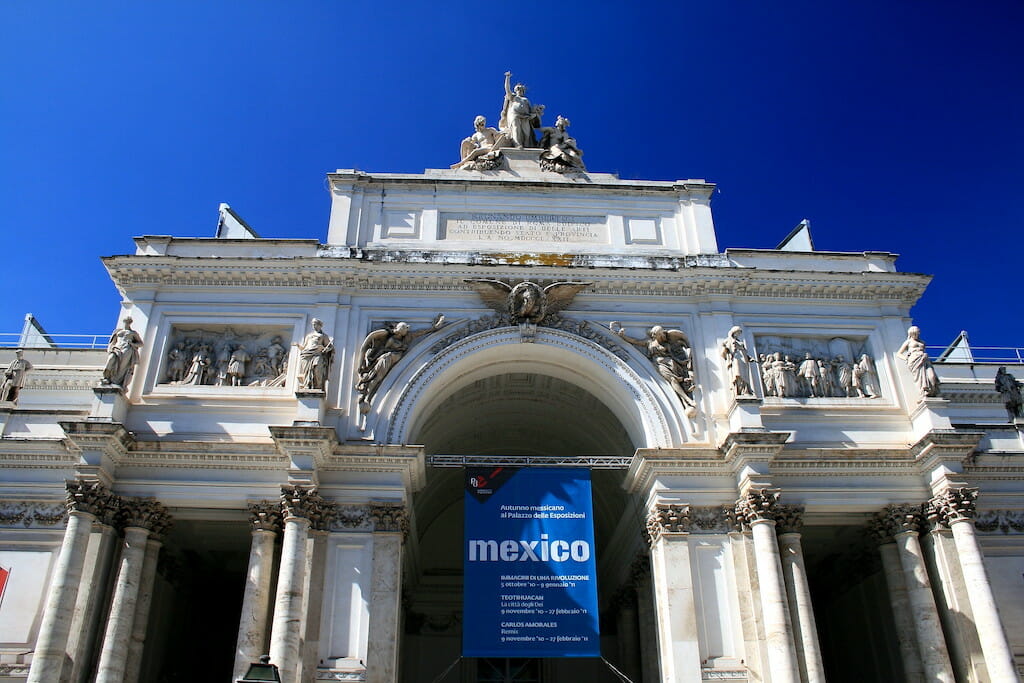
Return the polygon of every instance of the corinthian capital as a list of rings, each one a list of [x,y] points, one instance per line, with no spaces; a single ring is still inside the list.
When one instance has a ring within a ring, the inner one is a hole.
[[[949,489],[932,498],[929,502],[941,516],[947,525],[954,522],[973,520],[976,514],[976,500],[979,494],[979,489],[972,487],[958,487]]]
[[[279,531],[281,526],[281,509],[280,504],[269,501],[260,501],[262,502],[248,504],[249,520],[253,531]]]
[[[314,521],[323,516],[324,501],[315,487],[311,487],[291,485],[286,485],[281,487],[281,507],[285,521],[291,518],[299,518]]]
[[[690,510],[689,506],[684,504],[655,504],[649,512],[646,521],[646,528],[652,547],[663,534],[690,532],[691,522],[689,514]]]
[[[403,505],[385,504],[371,504],[369,510],[372,519],[375,532],[400,532],[405,537],[409,530],[409,519],[407,511]]]
[[[746,525],[761,521],[774,521],[776,516],[776,505],[781,493],[778,489],[766,489],[752,489],[744,496],[737,500],[735,508],[737,517],[742,519]]]
[[[107,516],[111,509],[117,507],[117,497],[101,484],[95,481],[69,480],[66,484],[66,505],[68,512],[84,512],[100,518]]]
[[[800,533],[803,526],[803,515],[806,508],[802,505],[785,505],[779,504],[774,508],[777,533]]]
[[[171,518],[165,507],[155,500],[135,499],[122,499],[120,509],[120,522],[123,527],[138,527],[146,529],[154,536],[158,537],[163,535],[171,525]]]
[[[894,504],[886,506],[882,514],[891,537],[899,534],[908,532],[919,533],[924,523],[921,506],[912,504]]]

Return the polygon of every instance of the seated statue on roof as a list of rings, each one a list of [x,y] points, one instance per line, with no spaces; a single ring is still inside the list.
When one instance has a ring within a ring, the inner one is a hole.
[[[485,117],[481,115],[476,117],[474,121],[475,133],[462,141],[460,149],[461,161],[451,166],[452,169],[463,168],[467,170],[476,170],[481,171],[497,169],[501,163],[501,155],[500,148],[508,145],[506,136],[495,128],[487,126]]]
[[[554,127],[543,127],[541,145],[544,151],[540,154],[540,165],[542,170],[563,173],[575,171],[586,172],[582,159],[583,153],[578,147],[575,139],[568,135],[566,131],[571,122],[562,116],[558,116]]]

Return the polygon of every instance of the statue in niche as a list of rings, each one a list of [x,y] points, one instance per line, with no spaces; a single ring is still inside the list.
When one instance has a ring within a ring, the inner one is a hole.
[[[920,340],[920,329],[916,326],[911,326],[907,332],[907,338],[896,353],[897,356],[905,361],[910,372],[923,397],[935,397],[940,395],[940,383],[927,353],[925,344]]]
[[[23,358],[23,350],[18,348],[15,352],[15,358],[8,365],[0,377],[0,401],[17,402],[20,392],[26,381],[27,372],[33,368],[32,364]]]
[[[566,131],[571,122],[562,116],[558,116],[554,127],[542,127],[541,147],[545,150],[540,154],[540,166],[542,170],[563,173],[574,171],[586,171],[582,158],[583,153],[578,147],[575,139],[568,135]]]
[[[852,374],[852,380],[854,389],[859,397],[876,398],[879,394],[877,375],[874,364],[870,356],[864,353],[853,367]]]
[[[216,373],[215,386],[223,386],[230,383],[229,374],[229,367],[232,351],[231,342],[235,336],[229,329],[222,340],[216,347]]]
[[[485,117],[481,115],[474,118],[474,125],[475,131],[473,135],[464,139],[460,147],[460,162],[450,165],[452,169],[464,168],[468,170],[484,171],[497,169],[501,164],[501,155],[500,148],[508,145],[508,140],[505,134],[492,127],[487,127]]]
[[[271,372],[270,374],[276,377],[282,375],[286,369],[287,360],[285,347],[281,344],[282,340],[280,336],[275,336],[266,350],[266,354]]]
[[[333,358],[334,348],[333,342],[329,336],[323,332],[323,321],[314,317],[311,324],[313,329],[304,338],[299,346],[299,357],[297,374],[299,390],[324,391]]]
[[[513,286],[497,280],[487,279],[467,279],[463,281],[472,286],[480,296],[484,303],[504,316],[514,325],[527,324],[538,325],[546,318],[567,307],[581,290],[591,285],[591,282],[557,282],[544,287],[530,281],[522,281]]]
[[[192,357],[188,371],[182,381],[183,384],[198,385],[207,384],[211,373],[211,367],[213,364],[213,359],[210,346],[204,343],[197,348]]]
[[[1022,398],[1021,385],[1012,374],[1008,373],[1005,367],[1000,367],[997,372],[995,378],[995,390],[1000,394],[1009,417],[1011,421],[1017,418],[1024,417],[1024,398]]]
[[[686,416],[691,418],[696,415],[697,407],[694,395],[695,384],[692,360],[692,348],[685,333],[677,329],[665,329],[658,324],[649,329],[645,338],[641,339],[628,336],[620,323],[614,320],[609,325],[609,329],[624,340],[642,349],[655,365],[659,373],[671,386],[683,404]]]
[[[748,352],[746,344],[742,337],[742,327],[735,326],[730,329],[727,337],[722,343],[720,349],[720,356],[726,360],[730,383],[736,397],[747,396],[754,396],[750,383],[750,364],[752,360]]]
[[[167,358],[168,362],[167,367],[168,381],[174,383],[179,383],[183,381],[186,373],[186,367],[187,355],[182,342],[178,342],[170,351]]]
[[[762,353],[759,356],[759,362],[761,373],[763,387],[765,396],[778,396],[778,389],[776,379],[777,374],[774,365],[774,359],[772,355]]]
[[[246,373],[246,364],[250,359],[249,355],[243,346],[238,346],[231,352],[226,373],[229,379],[231,386],[241,386]]]
[[[835,389],[834,368],[830,361],[818,358],[817,362],[819,373],[820,382],[819,387],[822,397],[830,397],[835,396]]]
[[[516,84],[513,89],[510,85],[511,72],[506,70],[504,84],[505,96],[499,124],[502,132],[513,146],[517,148],[537,148],[537,141],[534,129],[540,128],[541,119],[544,109],[544,105],[532,105],[525,95],[526,87],[521,83]]]
[[[101,386],[115,386],[126,389],[132,378],[137,363],[139,359],[139,349],[144,345],[141,337],[131,327],[132,317],[124,317],[122,328],[117,329],[112,333],[107,346],[107,359],[102,373]]]
[[[853,395],[853,367],[842,355],[838,355],[833,362],[835,368],[838,381],[837,388],[840,396],[849,397]]]
[[[418,330],[412,330],[407,323],[387,324],[384,328],[372,331],[363,341],[360,351],[360,362],[357,370],[358,378],[356,389],[360,395],[359,402],[360,413],[365,414],[369,412],[372,399],[380,384],[394,366],[398,363],[408,350],[411,344],[419,337],[439,329],[443,326],[445,318],[440,313],[434,320],[431,326]]]

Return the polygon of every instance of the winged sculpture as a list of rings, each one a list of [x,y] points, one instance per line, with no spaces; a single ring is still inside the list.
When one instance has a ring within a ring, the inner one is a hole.
[[[471,285],[480,296],[484,303],[502,315],[507,316],[512,324],[540,324],[546,317],[551,316],[567,307],[578,293],[594,283],[565,281],[553,283],[542,288],[538,283],[524,281],[511,285],[492,279],[467,279],[463,281]]]

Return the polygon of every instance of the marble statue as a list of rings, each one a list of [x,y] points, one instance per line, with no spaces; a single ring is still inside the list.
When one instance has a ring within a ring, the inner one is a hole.
[[[186,372],[185,368],[187,356],[182,342],[177,342],[168,354],[167,361],[167,369],[168,380],[173,383],[182,381]]]
[[[334,348],[333,342],[329,336],[323,332],[323,321],[314,317],[311,324],[313,329],[304,338],[301,344],[296,344],[299,348],[299,357],[297,373],[298,385],[298,390],[308,390],[321,391],[325,389],[333,358]]]
[[[743,329],[739,326],[735,326],[730,329],[727,337],[722,343],[720,349],[720,356],[726,360],[730,383],[736,396],[753,396],[753,391],[750,384],[750,366],[751,358],[748,353],[746,345],[741,336]]]
[[[213,363],[210,346],[206,344],[201,344],[193,354],[188,371],[182,380],[182,384],[199,385],[207,384],[212,372],[211,367]]]
[[[238,346],[231,352],[226,374],[230,381],[230,386],[241,386],[244,377],[246,373],[246,363],[250,361],[249,355],[243,346]]]
[[[20,391],[26,381],[27,372],[32,369],[31,363],[23,358],[23,350],[18,348],[15,352],[15,359],[10,362],[0,377],[0,401],[17,402]]]
[[[995,378],[995,390],[1000,394],[1007,412],[1011,421],[1017,418],[1024,417],[1024,398],[1022,398],[1021,385],[1012,374],[1008,373],[1005,367],[1000,367],[997,372]]]
[[[513,89],[510,85],[511,72],[506,70],[504,83],[505,91],[505,96],[499,124],[502,132],[507,138],[511,146],[519,148],[537,148],[537,141],[534,129],[540,127],[540,119],[544,109],[544,105],[532,105],[525,95],[527,89],[522,83],[516,84]]]
[[[683,404],[687,417],[695,417],[697,410],[696,402],[693,394],[696,384],[694,380],[691,345],[685,333],[677,329],[666,329],[658,324],[649,329],[645,338],[639,339],[628,336],[619,322],[614,321],[609,324],[609,328],[622,339],[641,348],[657,367],[659,373],[671,386]]]
[[[493,170],[499,167],[501,162],[501,155],[500,148],[509,144],[505,134],[492,127],[487,127],[485,117],[477,116],[474,120],[475,131],[473,135],[464,139],[460,147],[460,162],[450,165],[452,169],[463,168],[467,170]]]
[[[940,383],[927,353],[925,344],[920,340],[920,329],[916,326],[911,326],[907,332],[907,338],[896,353],[897,356],[905,361],[910,372],[923,397],[937,397],[940,392]]]
[[[541,146],[544,150],[540,156],[540,166],[542,170],[563,173],[574,171],[585,171],[586,169],[582,160],[583,153],[578,147],[575,139],[569,136],[566,130],[570,126],[570,121],[562,116],[557,116],[555,127],[545,127],[541,129],[542,133]]]
[[[853,367],[849,362],[845,360],[843,355],[838,355],[835,359],[832,364],[835,368],[837,380],[837,390],[840,396],[849,397],[853,395]]]
[[[820,372],[817,361],[813,358],[810,352],[807,352],[804,359],[799,366],[799,376],[802,381],[805,394],[810,397],[816,397],[824,395],[821,392]]]
[[[463,281],[472,286],[487,305],[509,319],[512,324],[540,324],[547,316],[551,316],[569,305],[578,292],[593,284],[589,282],[556,282],[543,288],[535,282],[523,281],[513,286],[497,280],[489,279],[467,279]]]
[[[102,374],[101,385],[108,386],[116,386],[126,390],[131,380],[137,363],[139,359],[139,350],[143,345],[142,339],[131,327],[132,317],[125,317],[123,321],[123,327],[115,330],[108,341],[107,352],[107,358]]]
[[[860,397],[873,398],[879,396],[879,391],[877,379],[877,375],[873,361],[867,354],[863,354],[853,367],[852,374],[852,381],[854,389]]]
[[[413,341],[419,337],[441,328],[444,323],[444,316],[439,313],[430,327],[413,331],[407,323],[401,322],[373,331],[364,339],[360,351],[360,359],[356,389],[360,395],[359,402],[360,411],[364,414],[369,412],[371,401],[380,384],[394,366],[398,363],[408,350]]]

